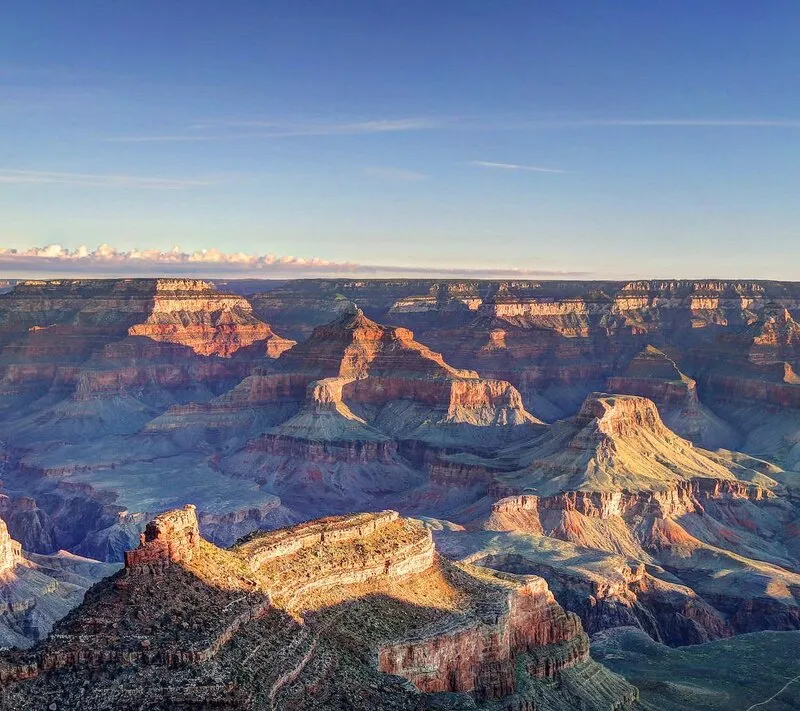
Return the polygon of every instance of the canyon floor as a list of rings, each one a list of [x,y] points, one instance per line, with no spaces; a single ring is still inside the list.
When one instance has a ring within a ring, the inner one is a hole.
[[[3,709],[37,708],[42,697],[58,708],[320,708],[653,709],[794,708],[796,687],[769,698],[800,671],[800,327],[800,283],[752,281],[552,282],[309,280],[280,282],[129,279],[22,281],[0,295],[0,617],[0,644],[13,649],[0,657]]]

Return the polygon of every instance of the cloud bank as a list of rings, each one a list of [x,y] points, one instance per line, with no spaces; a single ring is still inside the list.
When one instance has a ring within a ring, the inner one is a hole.
[[[390,265],[370,265],[291,256],[262,255],[240,252],[228,253],[215,249],[187,252],[175,247],[170,251],[132,249],[128,251],[121,251],[105,244],[91,251],[85,245],[72,250],[57,244],[21,250],[0,247],[0,277],[13,278],[62,276],[113,277],[193,276],[215,278],[291,278],[353,276],[378,277],[382,276],[499,278],[504,277],[545,278],[573,278],[586,277],[589,272],[538,269],[404,266]]]

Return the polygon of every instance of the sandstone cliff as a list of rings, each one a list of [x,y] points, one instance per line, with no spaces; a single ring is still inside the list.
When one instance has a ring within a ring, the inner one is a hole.
[[[541,578],[496,573],[474,567],[449,565],[437,558],[429,530],[390,511],[321,520],[272,533],[253,535],[228,551],[216,548],[198,536],[195,511],[189,507],[160,516],[148,525],[139,548],[126,557],[126,569],[93,589],[79,608],[58,626],[57,633],[28,653],[0,657],[3,700],[8,709],[32,709],[43,695],[58,706],[106,709],[145,704],[153,708],[172,708],[188,700],[230,709],[427,708],[426,693],[448,689],[473,704],[500,700],[514,708],[533,708],[539,695],[561,701],[563,709],[616,709],[628,707],[637,697],[634,688],[589,660],[586,638],[576,617],[560,609]],[[569,677],[569,693],[541,685],[539,679],[565,680],[575,670],[591,670],[591,680]],[[447,650],[456,649],[465,653],[458,662]],[[405,676],[418,690],[400,682],[396,675]]]
[[[21,545],[9,536],[5,522],[0,518],[0,647],[28,648],[48,634],[56,622],[79,604],[86,590],[98,579],[113,572],[115,566],[107,565],[61,552],[57,555],[47,556],[23,553]]]

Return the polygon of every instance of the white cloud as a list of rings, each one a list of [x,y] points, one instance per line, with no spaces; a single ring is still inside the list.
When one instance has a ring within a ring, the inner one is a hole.
[[[524,165],[499,162],[479,161],[471,161],[470,165],[484,168],[505,170],[510,171],[523,171],[543,173],[565,174],[567,171],[531,165]]]
[[[212,185],[214,181],[161,178],[111,174],[94,174],[12,169],[0,167],[0,184],[58,184],[85,187],[124,188],[139,188],[165,190],[175,190]]]
[[[349,262],[338,262],[316,258],[251,254],[213,249],[186,252],[177,247],[164,251],[154,249],[121,251],[104,243],[92,251],[84,245],[72,250],[56,243],[24,250],[0,248],[0,275],[14,278],[26,275],[47,276],[70,275],[116,277],[141,277],[185,275],[214,278],[275,277],[337,276],[358,275],[375,277],[382,276],[439,276],[476,278],[505,277],[552,277],[556,278],[583,277],[588,273],[537,269],[375,265],[365,265]]]

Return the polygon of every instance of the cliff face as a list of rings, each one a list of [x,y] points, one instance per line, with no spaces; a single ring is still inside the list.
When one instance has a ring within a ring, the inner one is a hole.
[[[21,545],[10,537],[5,522],[0,518],[0,577],[13,570],[21,558]]]
[[[147,525],[144,532],[141,536],[139,548],[125,553],[125,566],[128,571],[134,571],[140,568],[176,564],[188,563],[200,546],[200,537],[198,520],[193,505],[187,505],[183,510],[168,512],[157,517]]]
[[[113,571],[115,567],[63,553],[53,556],[46,556],[24,553],[20,544],[9,536],[5,522],[0,518],[0,646],[11,648],[28,648],[48,634],[56,621],[64,616],[73,608],[79,604],[86,590],[97,580]]]
[[[271,533],[251,536],[230,550],[217,549],[198,536],[195,512],[191,507],[162,515],[149,524],[139,548],[126,557],[126,570],[94,588],[79,608],[58,626],[57,634],[28,653],[0,656],[0,679],[4,684],[4,698],[16,708],[30,708],[43,695],[68,709],[76,703],[95,709],[119,708],[119,704],[159,703],[166,709],[187,699],[232,709],[244,699],[256,700],[253,708],[333,709],[418,708],[421,697],[386,673],[405,676],[425,692],[448,690],[468,694],[478,703],[500,699],[530,709],[538,693],[551,693],[538,679],[556,679],[576,668],[596,682],[570,685],[570,694],[552,698],[563,709],[623,709],[637,697],[634,688],[589,660],[586,638],[576,617],[560,609],[543,580],[446,563],[436,556],[429,530],[390,511],[324,519]],[[214,670],[215,683],[196,684]],[[87,693],[83,679],[94,679]]]
[[[156,341],[175,343],[187,346],[200,355],[229,357],[238,350],[258,342],[263,342],[264,355],[274,358],[293,346],[295,342],[275,335],[269,326],[255,317],[252,312],[252,306],[242,297],[218,293],[212,284],[206,282],[183,280],[158,280],[149,316],[143,323],[135,324],[128,329],[128,334],[134,336],[144,336]]]
[[[487,611],[486,620],[477,620],[468,626],[451,630],[438,627],[420,631],[414,639],[382,648],[379,653],[379,664],[383,671],[405,677],[424,693],[471,691],[478,700],[494,700],[509,696],[516,692],[514,667],[517,655],[535,650],[540,658],[528,669],[534,677],[553,678],[562,670],[588,659],[588,641],[576,617],[559,608],[543,579],[533,578],[520,583],[506,598],[493,601],[493,609]]]

